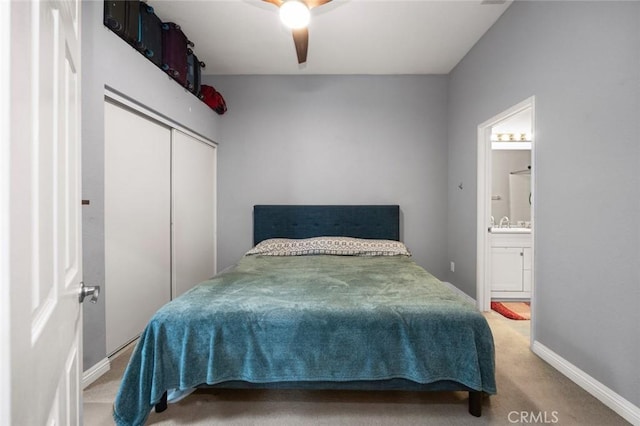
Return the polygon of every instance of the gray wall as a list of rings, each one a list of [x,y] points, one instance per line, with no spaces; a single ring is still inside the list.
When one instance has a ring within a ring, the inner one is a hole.
[[[536,198],[535,203],[535,328],[538,341],[635,405],[640,407],[640,334],[638,330],[640,323],[640,176],[640,128],[640,2],[515,2],[450,74],[448,119],[449,127],[448,247],[449,258],[456,261],[456,272],[445,277],[470,295],[475,296],[476,250],[476,125],[532,95],[536,96],[535,127]],[[457,182],[465,182],[464,191],[456,189]]]
[[[402,236],[418,263],[440,278],[444,273],[446,206],[446,104],[447,76],[209,76],[205,79],[224,95],[229,109],[221,121],[220,135],[223,142],[218,151],[218,227],[219,269],[225,268],[239,259],[252,246],[252,205],[260,204],[400,204],[402,214]]]
[[[218,116],[204,104],[173,81],[163,72],[110,31],[102,24],[103,2],[84,1],[82,13],[82,87],[83,190],[82,199],[89,199],[91,204],[83,207],[83,278],[86,285],[101,285],[104,292],[110,291],[105,285],[104,258],[104,103],[105,85],[153,111],[183,126],[212,140],[217,141]],[[104,294],[96,304],[84,303],[84,344],[83,363],[85,371],[106,357]]]

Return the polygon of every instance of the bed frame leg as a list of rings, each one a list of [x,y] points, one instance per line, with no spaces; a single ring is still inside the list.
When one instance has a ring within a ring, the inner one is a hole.
[[[469,413],[476,417],[480,417],[482,413],[482,391],[469,391]]]
[[[166,410],[167,408],[167,392],[165,391],[162,396],[160,400],[155,406],[155,411],[156,413],[160,413]]]

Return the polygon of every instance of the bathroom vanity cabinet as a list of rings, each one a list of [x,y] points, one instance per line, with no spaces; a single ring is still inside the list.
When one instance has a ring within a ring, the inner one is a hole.
[[[531,245],[531,233],[492,233],[491,254],[492,261],[491,266],[491,297],[498,299],[529,299],[531,295],[532,270]]]

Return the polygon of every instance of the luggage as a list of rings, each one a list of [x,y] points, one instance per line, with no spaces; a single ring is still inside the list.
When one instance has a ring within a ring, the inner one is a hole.
[[[130,44],[135,46],[138,40],[139,12],[139,0],[104,0],[104,15],[103,20],[105,25]]]
[[[197,56],[193,52],[191,49],[188,49],[187,61],[188,65],[187,78],[187,89],[195,95],[200,97],[201,87],[201,69],[205,67],[205,63],[198,60]]]
[[[201,93],[200,97],[206,104],[220,115],[224,114],[227,110],[226,102],[220,93],[216,91],[214,87],[207,85],[201,85]]]
[[[162,20],[154,13],[154,9],[150,6],[143,2],[139,3],[139,30],[137,38],[137,43],[136,47],[148,58],[159,67],[162,67],[163,62],[162,53]]]
[[[187,58],[187,52],[188,46],[193,46],[193,43],[189,42],[187,38],[178,25],[172,22],[162,23],[162,69],[183,86],[187,88],[187,73],[188,69]]]

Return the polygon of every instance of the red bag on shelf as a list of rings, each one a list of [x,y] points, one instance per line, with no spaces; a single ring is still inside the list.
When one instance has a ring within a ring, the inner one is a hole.
[[[223,97],[220,93],[216,91],[214,87],[207,85],[201,85],[201,92],[200,96],[203,102],[204,102],[211,108],[216,112],[221,115],[225,113],[227,109],[226,103]]]

